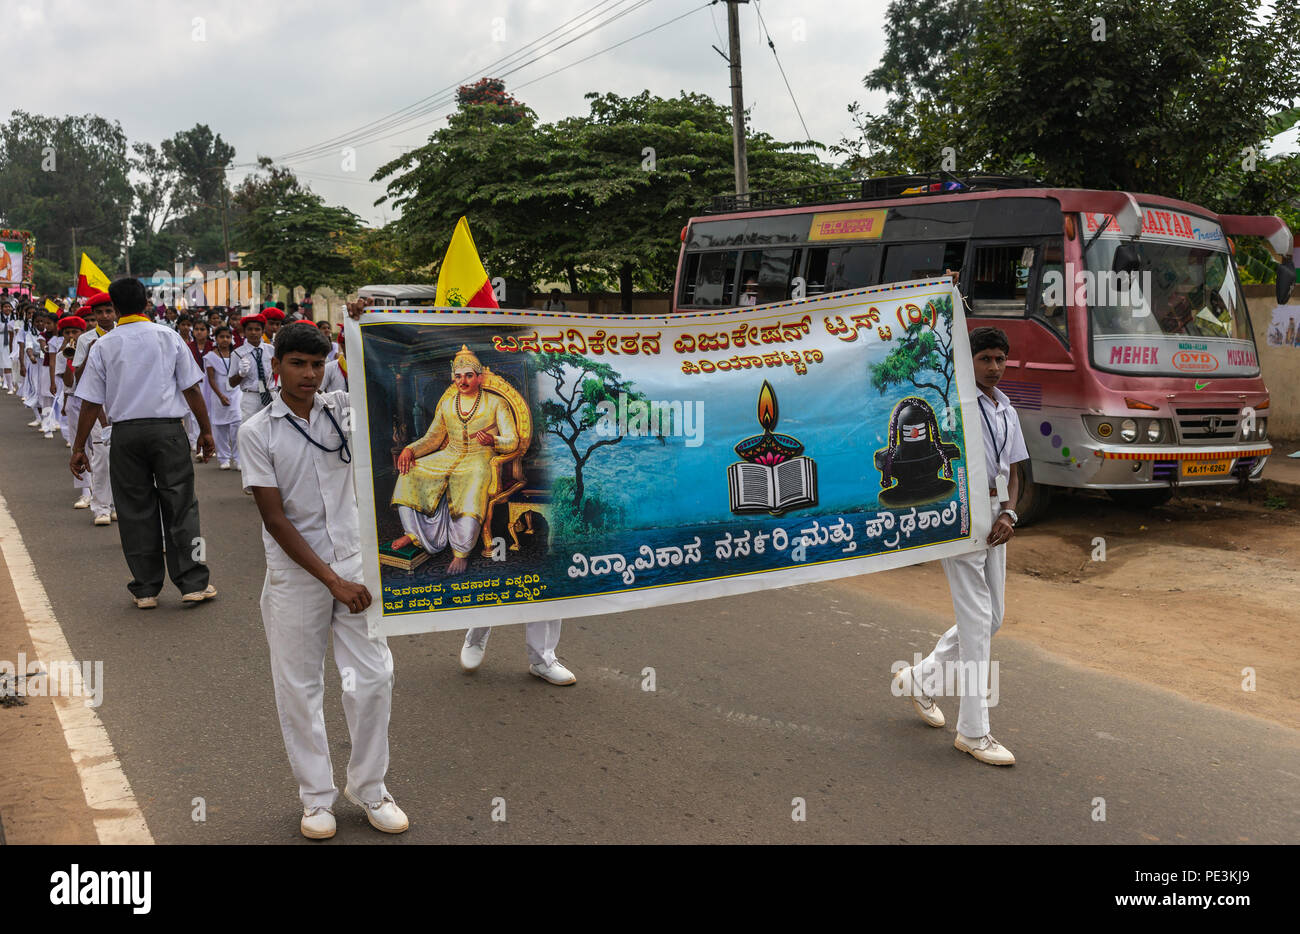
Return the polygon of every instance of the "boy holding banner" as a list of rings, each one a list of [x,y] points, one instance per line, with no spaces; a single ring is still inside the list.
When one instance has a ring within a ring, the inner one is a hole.
[[[372,596],[363,584],[358,509],[350,466],[348,397],[344,392],[318,393],[329,342],[309,323],[297,322],[279,331],[271,364],[282,385],[279,395],[243,423],[238,438],[244,489],[253,495],[262,519],[267,570],[260,607],[270,651],[275,696],[284,741],[304,809],[299,831],[310,839],[332,838],[337,828],[332,808],[337,798],[323,716],[324,659],[331,636],[344,690],[343,702],[352,746],[343,796],[363,808],[372,827],[387,833],[404,833],[409,822],[383,783],[389,762],[388,732],[394,665],[384,637],[370,638],[364,615]]]
[[[902,668],[895,676],[893,694],[908,696],[922,719],[931,727],[943,727],[946,721],[931,693],[942,693],[946,674],[956,668],[955,684],[959,687],[960,705],[954,747],[987,764],[1009,766],[1016,762],[1011,752],[991,737],[986,696],[989,677],[990,641],[1002,624],[1005,602],[1006,544],[1012,537],[1018,517],[1012,507],[1018,498],[1019,478],[1014,465],[1029,458],[1016,411],[1007,396],[997,388],[1007,362],[1009,343],[1003,330],[980,326],[969,334],[981,421],[993,523],[985,549],[941,560],[950,588],[957,623],[941,636],[931,654],[915,666]]]

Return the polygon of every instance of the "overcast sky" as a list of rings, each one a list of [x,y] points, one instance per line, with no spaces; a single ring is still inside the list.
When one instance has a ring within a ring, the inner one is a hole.
[[[582,95],[592,90],[672,96],[685,89],[729,102],[727,64],[711,46],[726,48],[726,7],[697,0],[288,0],[176,2],[172,0],[5,0],[0,57],[22,77],[11,83],[10,106],[44,114],[95,113],[120,121],[130,141],[159,140],[203,122],[237,148],[237,162],[251,163],[261,154],[275,158],[331,140],[430,98],[446,100],[455,86],[485,75],[496,76],[540,54],[540,59],[505,77],[508,89],[549,121],[589,110]],[[884,96],[866,91],[861,82],[882,51],[885,0],[763,0],[740,7],[745,99],[756,128],[788,141],[806,136],[758,22],[760,9],[812,138],[830,144],[852,128],[845,108],[854,99],[878,108]],[[328,146],[325,155],[286,162],[326,200],[348,206],[371,225],[385,222],[383,209],[372,206],[384,187],[367,181],[376,167],[424,141],[452,108],[449,102],[355,147],[355,165],[346,162],[342,141]],[[233,184],[249,170],[239,167],[230,174]]]
[[[726,6],[695,0],[412,0],[214,2],[6,0],[0,58],[22,72],[9,105],[44,114],[95,113],[120,121],[129,139],[154,142],[203,122],[237,148],[237,162],[253,162],[258,155],[279,156],[338,137],[416,103],[485,74],[494,76],[540,54],[539,60],[505,77],[508,89],[549,121],[589,110],[583,94],[592,91],[673,96],[684,89],[729,102],[728,65],[711,46],[726,49]],[[845,108],[852,100],[879,103],[861,84],[883,47],[882,26],[887,0],[763,0],[740,7],[746,107],[756,128],[786,140],[806,137],[758,21],[759,6],[812,138],[829,144],[851,130]],[[326,200],[345,205],[375,225],[385,216],[373,203],[384,187],[367,181],[376,167],[426,139],[452,109],[448,103],[355,149],[355,170],[346,169],[342,141],[317,158],[287,161]],[[578,61],[630,38],[614,50]],[[248,170],[241,167],[230,174],[233,183]],[[526,52],[503,66],[496,62]],[[592,30],[561,49],[556,46]]]

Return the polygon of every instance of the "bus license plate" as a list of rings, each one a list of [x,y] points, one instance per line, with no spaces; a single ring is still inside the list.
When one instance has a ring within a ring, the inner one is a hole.
[[[1229,475],[1233,459],[1222,459],[1224,460],[1200,461],[1183,461],[1182,466],[1182,476],[1189,479],[1196,478],[1225,476]]]

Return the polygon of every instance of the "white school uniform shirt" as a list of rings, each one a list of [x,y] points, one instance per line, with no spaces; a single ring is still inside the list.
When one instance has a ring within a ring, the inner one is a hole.
[[[337,391],[347,392],[348,388],[347,383],[337,360],[331,360],[326,363],[319,392],[323,393]]]
[[[321,560],[330,564],[349,558],[360,551],[359,515],[351,467],[341,459],[341,452],[323,450],[312,444],[287,421],[291,418],[318,443],[329,449],[339,448],[349,405],[347,393],[315,394],[309,423],[292,414],[280,395],[244,423],[238,432],[238,445],[244,490],[259,487],[279,488],[286,517]],[[268,570],[284,570],[298,567],[263,526],[262,534]],[[333,423],[326,413],[326,406],[333,415]]]
[[[218,352],[214,350],[205,354],[203,363],[204,375],[204,383],[208,398],[211,424],[216,425],[238,424],[241,419],[240,401],[237,389],[229,386],[227,377],[238,366],[238,359],[233,353],[227,358],[222,358]],[[208,369],[213,370],[222,395],[229,400],[230,404],[223,406],[212,389],[207,373]]]
[[[87,360],[91,348],[97,339],[101,336],[95,328],[91,328],[82,334],[78,341],[72,363],[74,369],[80,369]]]
[[[267,392],[274,386],[271,361],[274,355],[273,345],[264,340],[255,347],[247,342],[234,349],[232,359],[232,374],[237,374],[241,361],[245,356],[251,360],[249,373],[233,388],[246,392],[259,392],[256,354],[260,349]]]
[[[993,387],[996,403],[985,395],[982,390],[977,390],[977,403],[979,407],[985,452],[987,477],[990,489],[996,487],[997,478],[1001,477],[1009,483],[1011,465],[1028,459],[1027,449],[1017,414],[1008,397],[999,388]]]
[[[118,325],[94,342],[88,356],[85,371],[75,394],[84,401],[103,405],[107,416],[113,422],[145,418],[184,418],[191,411],[182,393],[198,384],[203,377],[192,354],[176,332],[154,322],[139,321]]]

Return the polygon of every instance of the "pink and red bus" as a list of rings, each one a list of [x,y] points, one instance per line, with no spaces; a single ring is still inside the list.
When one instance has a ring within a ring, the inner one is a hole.
[[[1279,303],[1284,303],[1294,281],[1292,233],[1277,217],[1222,216],[1197,205],[1154,195],[1042,187],[1034,180],[1006,177],[907,176],[715,199],[713,213],[693,218],[683,230],[673,311],[738,307],[959,271],[969,327],[992,324],[1006,331],[1013,349],[1001,387],[1017,406],[1030,453],[1018,510],[1027,520],[1042,515],[1054,487],[1104,489],[1119,501],[1140,507],[1164,503],[1176,487],[1257,481],[1272,450],[1267,438],[1269,395],[1260,374],[1253,331],[1233,259],[1233,236],[1263,236],[1279,260]]]

